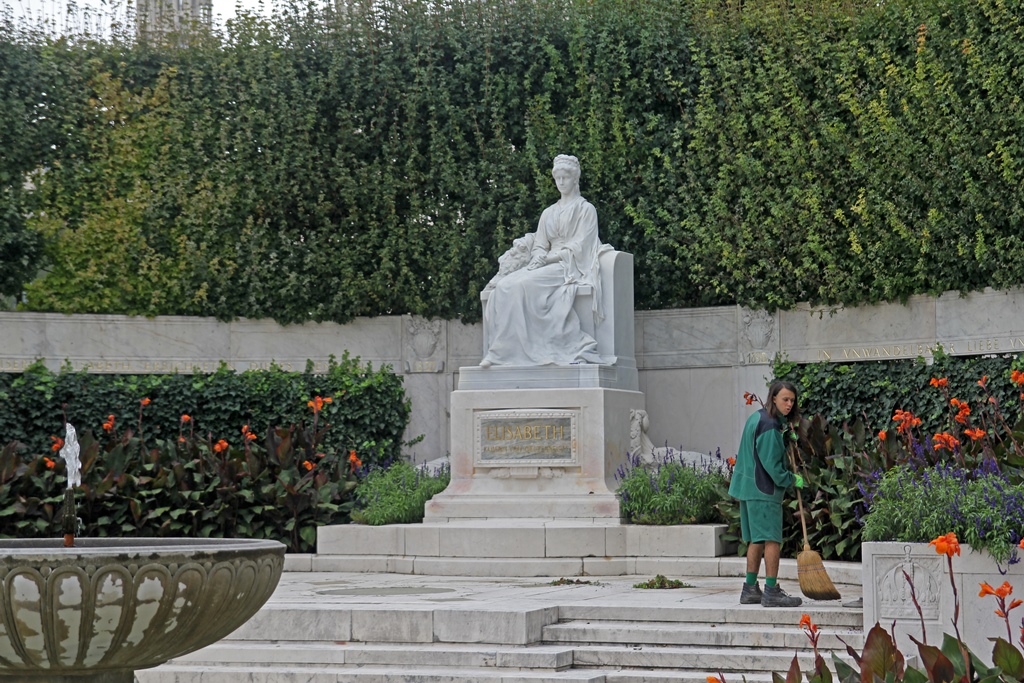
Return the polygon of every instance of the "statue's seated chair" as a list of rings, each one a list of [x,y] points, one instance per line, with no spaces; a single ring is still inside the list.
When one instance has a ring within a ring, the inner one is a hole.
[[[599,254],[599,264],[604,318],[599,322],[595,322],[594,307],[594,288],[589,285],[582,285],[578,287],[573,307],[579,318],[582,330],[597,340],[597,352],[603,356],[616,359],[613,364],[625,367],[636,367],[635,357],[633,283],[633,254],[611,250]],[[479,295],[484,306],[492,293],[489,289]],[[489,347],[491,340],[484,338],[484,349]]]

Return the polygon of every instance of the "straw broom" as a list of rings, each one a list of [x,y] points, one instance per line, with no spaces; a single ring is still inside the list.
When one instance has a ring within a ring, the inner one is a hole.
[[[797,559],[799,584],[801,592],[808,598],[818,600],[837,600],[841,597],[825,570],[822,560],[819,554],[811,549],[809,545],[801,493],[797,488],[797,498],[804,543],[803,550],[798,555]],[[796,472],[796,465],[791,445],[787,450],[794,473]]]

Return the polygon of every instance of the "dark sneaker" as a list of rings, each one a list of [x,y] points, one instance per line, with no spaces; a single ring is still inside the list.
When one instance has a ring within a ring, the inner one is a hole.
[[[802,605],[802,598],[790,596],[778,586],[770,586],[766,585],[763,592],[760,604],[764,607],[796,607]]]
[[[760,604],[762,600],[762,591],[757,583],[751,585],[744,583],[743,586],[740,599],[740,604]]]

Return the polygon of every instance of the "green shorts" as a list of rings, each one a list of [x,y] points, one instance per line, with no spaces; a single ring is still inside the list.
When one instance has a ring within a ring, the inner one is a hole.
[[[782,542],[782,521],[783,513],[781,504],[775,502],[755,500],[745,501],[740,500],[740,506],[742,539],[748,543],[762,543],[766,541]]]

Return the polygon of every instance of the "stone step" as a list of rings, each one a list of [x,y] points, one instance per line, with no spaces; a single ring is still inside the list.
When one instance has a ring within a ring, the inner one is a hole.
[[[732,605],[727,608],[679,605],[655,607],[649,606],[629,606],[566,604],[558,606],[559,622],[585,620],[589,621],[656,622],[743,625],[759,628],[798,626],[801,616],[806,613],[822,630],[852,630],[861,631],[863,627],[863,610],[858,608],[843,608],[834,602],[823,602],[806,600],[804,605],[796,608],[763,609],[760,605]]]
[[[795,653],[803,671],[811,670],[814,659],[810,650],[791,651],[736,647],[727,649],[708,647],[590,645],[573,647],[574,669],[581,670],[605,668],[618,669],[637,669],[681,671],[704,670],[746,675],[759,672],[770,675],[773,671],[783,676],[789,668]],[[822,656],[831,664],[832,653],[822,652]]]
[[[543,639],[545,643],[585,644],[606,643],[657,645],[672,645],[782,649],[792,652],[810,647],[807,636],[801,629],[780,627],[753,629],[746,625],[703,623],[674,623],[619,621],[569,621],[543,627]],[[864,636],[861,628],[845,628],[841,630],[822,630],[819,642],[819,649],[845,652],[845,646],[839,638],[857,649],[863,646]]]
[[[772,675],[759,672],[732,674],[715,670],[672,671],[649,669],[612,670],[598,669],[543,673],[490,669],[461,670],[443,669],[399,669],[383,667],[365,667],[358,669],[280,666],[258,669],[224,666],[191,666],[165,665],[156,669],[137,671],[138,683],[281,683],[563,683],[567,681],[579,683],[706,683],[708,676],[724,677],[726,683],[771,683]]]
[[[573,663],[573,647],[558,645],[540,645],[525,647],[498,647],[491,645],[471,645],[446,643],[424,644],[302,643],[290,642],[242,642],[223,641],[176,659],[174,663],[180,665],[229,666],[251,665],[257,667],[296,664],[308,666],[379,666],[442,667],[539,669],[557,671],[569,669]]]
[[[570,670],[557,672],[536,672],[497,668],[401,667],[367,666],[357,668],[343,667],[313,667],[296,665],[259,667],[233,666],[193,666],[174,664],[167,664],[157,668],[135,672],[138,683],[258,683],[563,683],[567,681],[578,683],[607,683],[608,678],[605,671]],[[693,683],[706,683],[706,677],[700,680]]]

